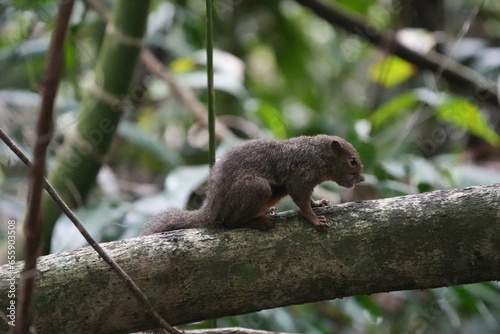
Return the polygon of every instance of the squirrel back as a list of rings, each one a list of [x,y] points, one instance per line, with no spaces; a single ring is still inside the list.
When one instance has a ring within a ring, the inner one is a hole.
[[[315,186],[327,180],[334,181],[345,187],[351,187],[364,180],[362,164],[358,153],[350,143],[338,136],[319,135],[311,137],[304,136],[283,140],[270,139],[250,140],[231,149],[214,165],[210,174],[206,199],[200,209],[192,211],[171,210],[162,212],[149,221],[143,235],[179,229],[206,227],[245,227],[267,229],[273,226],[271,219],[267,214],[273,206],[285,196],[290,195],[299,208],[303,216],[318,229],[322,230],[327,227],[324,217],[319,217],[312,211],[312,207],[330,204],[326,200],[312,201],[310,197]]]

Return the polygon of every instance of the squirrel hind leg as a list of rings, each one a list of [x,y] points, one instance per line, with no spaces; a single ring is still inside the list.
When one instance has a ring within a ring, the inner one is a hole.
[[[240,190],[236,196],[239,200],[237,204],[231,207],[227,206],[225,210],[231,210],[230,218],[226,221],[225,226],[231,228],[246,227],[266,230],[274,226],[271,218],[267,216],[270,210],[283,196],[276,196],[273,191],[268,179],[258,176],[250,175],[247,177],[242,178],[234,188]]]
[[[273,220],[269,216],[263,215],[264,216],[259,216],[249,220],[249,221],[245,222],[243,226],[241,227],[244,227],[262,230],[268,230],[273,228],[274,224]]]

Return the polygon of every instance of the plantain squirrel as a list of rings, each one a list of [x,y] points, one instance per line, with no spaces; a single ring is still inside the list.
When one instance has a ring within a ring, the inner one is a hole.
[[[319,230],[328,228],[325,217],[316,215],[311,208],[330,204],[324,199],[317,201],[311,199],[313,188],[324,181],[331,180],[344,187],[351,187],[364,180],[363,167],[358,152],[349,142],[337,136],[317,135],[315,136],[304,136],[283,140],[270,139],[250,140],[231,149],[212,167],[206,198],[200,209],[191,211],[171,210],[165,211],[154,217],[148,223],[143,234],[149,234],[180,229],[207,227],[247,228],[268,229],[273,227],[272,219],[267,215],[282,198],[289,194],[300,210],[300,213],[314,226]]]

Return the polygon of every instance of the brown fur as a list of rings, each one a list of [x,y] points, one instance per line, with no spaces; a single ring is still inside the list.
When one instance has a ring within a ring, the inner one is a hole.
[[[290,195],[299,208],[303,216],[318,229],[322,230],[326,228],[325,218],[317,215],[312,211],[312,207],[328,205],[327,200],[311,201],[311,195],[314,187],[322,182],[332,180],[345,187],[351,187],[364,180],[362,164],[358,153],[350,143],[338,136],[319,135],[311,137],[303,136],[285,140],[265,139],[248,141],[229,150],[220,161],[215,164],[211,172],[206,199],[199,210],[189,211],[172,210],[163,212],[151,219],[143,234],[149,234],[179,229],[206,227],[225,227],[232,228],[245,227],[267,229],[273,226],[272,221],[266,213],[285,196]]]

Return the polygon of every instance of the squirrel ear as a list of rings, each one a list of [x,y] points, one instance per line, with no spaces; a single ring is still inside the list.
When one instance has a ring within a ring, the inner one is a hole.
[[[339,141],[337,140],[333,140],[331,144],[333,150],[336,152],[342,151],[342,147]]]

